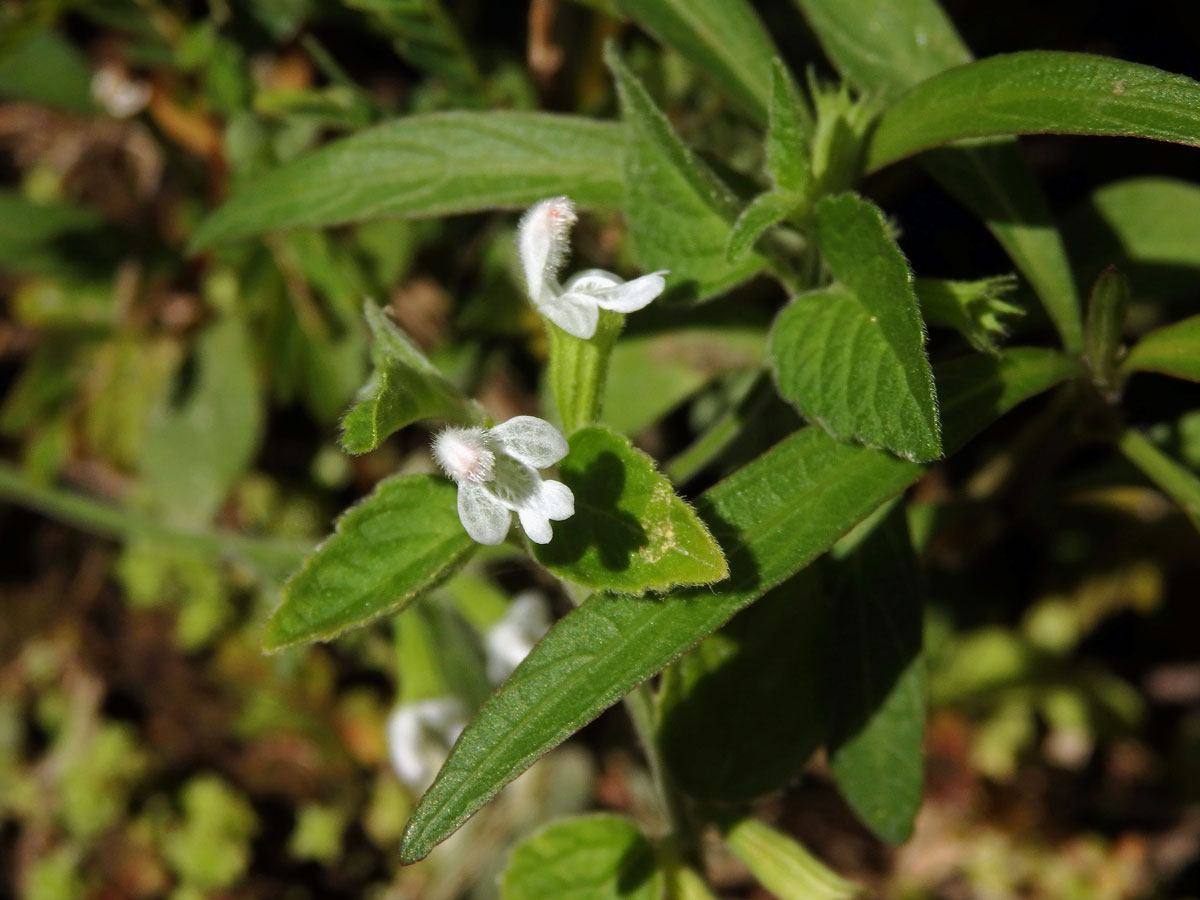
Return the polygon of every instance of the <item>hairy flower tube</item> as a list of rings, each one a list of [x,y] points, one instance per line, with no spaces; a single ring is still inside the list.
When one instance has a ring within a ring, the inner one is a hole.
[[[436,435],[432,444],[433,455],[441,468],[458,486],[457,505],[460,519],[470,537],[481,544],[496,545],[504,541],[511,524],[511,513],[516,512],[526,534],[534,543],[547,544],[552,538],[551,521],[563,521],[574,514],[574,496],[567,486],[555,480],[543,480],[537,470],[554,464],[566,455],[568,448],[565,438],[553,425],[536,417],[517,416],[491,429],[476,427],[450,427]]]
[[[666,269],[627,282],[605,270],[591,269],[577,273],[560,286],[557,276],[569,252],[569,232],[577,220],[573,202],[566,196],[539,201],[525,213],[518,228],[517,243],[530,297],[539,312],[567,333],[584,340],[592,338],[596,331],[600,309],[629,313],[643,308],[664,290]]]

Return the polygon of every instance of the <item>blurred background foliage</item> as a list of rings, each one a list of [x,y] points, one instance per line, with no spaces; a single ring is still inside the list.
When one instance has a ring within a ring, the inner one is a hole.
[[[623,21],[611,1],[219,0],[26,0],[0,9],[0,419],[3,564],[0,568],[0,896],[30,898],[490,898],[512,843],[551,816],[596,808],[629,814],[653,833],[661,817],[625,720],[610,713],[531,770],[427,862],[402,870],[394,864],[400,833],[421,786],[396,777],[385,734],[395,704],[455,696],[471,709],[488,693],[488,636],[518,592],[541,587],[565,610],[548,579],[503,549],[485,553],[409,616],[316,648],[264,657],[258,639],[281,582],[338,511],[391,471],[427,471],[426,436],[412,428],[375,452],[350,460],[336,448],[337,420],[368,372],[363,297],[380,301],[451,379],[500,417],[537,411],[542,328],[514,281],[511,215],[376,223],[245,240],[192,259],[183,250],[195,224],[240,185],[332,137],[405,113],[456,108],[548,108],[611,117],[615,102],[600,50],[613,35],[692,144],[749,173],[759,163],[759,138],[692,68]],[[895,898],[1127,898],[1200,896],[1200,558],[1192,525],[1126,464],[1093,454],[1057,422],[1054,401],[1017,414],[917,485],[907,515],[927,584],[928,791],[913,840],[891,851],[862,829],[836,797],[820,757],[796,786],[761,803],[761,812],[841,871]],[[777,296],[757,282],[675,331],[669,308],[638,316],[614,358],[610,418],[694,492],[767,445],[796,420],[762,389],[763,335]],[[1192,219],[1166,222],[1101,186],[1133,174],[1194,175],[1194,150],[1146,142],[1034,137],[1023,144],[1062,221],[1084,284],[1114,261],[1133,279],[1130,330],[1142,333],[1200,298],[1200,199]],[[944,4],[977,56],[1033,46],[1110,54],[1198,77],[1200,12],[1191,5],[1090,2],[981,4]],[[1009,268],[985,231],[909,165],[867,184],[900,223],[904,249],[922,275],[971,279]],[[1153,435],[1200,472],[1200,393],[1194,385],[1143,374],[1129,384],[1126,407],[1141,426],[1170,420]],[[796,70],[827,67],[793,5],[756,3]],[[622,224],[617,217],[588,217],[578,235],[580,258],[621,266]],[[700,468],[681,450],[723,417],[743,427],[714,464]],[[717,855],[711,875],[725,897],[766,897],[733,857]],[[1049,328],[1032,313],[1015,328],[1038,335]]]

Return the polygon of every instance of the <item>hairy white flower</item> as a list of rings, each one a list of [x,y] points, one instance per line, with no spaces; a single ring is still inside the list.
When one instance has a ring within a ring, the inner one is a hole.
[[[466,724],[467,710],[457,697],[445,697],[404,703],[394,708],[389,716],[386,727],[387,742],[390,760],[398,778],[414,791],[421,792],[428,788]]]
[[[570,489],[558,481],[542,479],[537,470],[555,464],[567,454],[568,446],[562,434],[549,422],[530,416],[517,416],[491,429],[475,427],[449,427],[435,436],[432,446],[434,457],[444,472],[458,484],[458,513],[465,529],[474,540],[487,546],[503,542],[511,524],[511,513],[515,511],[527,536],[537,544],[549,543],[552,538],[551,521],[563,521],[574,514],[574,498]]]
[[[573,202],[564,196],[539,201],[525,213],[518,228],[517,243],[530,297],[539,312],[566,332],[582,339],[590,339],[595,333],[601,308],[623,313],[629,313],[643,308],[664,290],[666,269],[626,282],[611,273],[596,269],[582,271],[559,285],[558,274],[568,254],[570,230],[577,220]]]
[[[530,590],[521,592],[514,597],[504,615],[489,628],[484,638],[487,676],[492,683],[498,685],[506,679],[529,653],[535,644],[549,629],[550,619],[547,601],[539,591]]]

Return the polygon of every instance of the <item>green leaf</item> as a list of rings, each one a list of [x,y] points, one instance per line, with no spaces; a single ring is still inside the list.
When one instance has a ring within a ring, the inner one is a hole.
[[[383,440],[403,427],[422,419],[443,419],[465,423],[479,422],[482,413],[447,380],[379,306],[367,300],[363,310],[374,337],[372,352],[374,371],[365,386],[359,391],[354,404],[342,420],[342,446],[348,453],[361,454],[377,448]]]
[[[997,56],[955,68],[932,77],[903,95],[883,113],[871,137],[866,168],[871,172],[924,150],[960,139],[1009,134],[1058,133],[1133,136],[1200,146],[1200,82],[1140,64],[1086,54],[1049,51],[1029,51]]]
[[[744,108],[758,124],[766,122],[772,59],[777,56],[777,50],[754,9],[746,0],[617,0],[620,9],[657,37],[661,42],[692,62],[700,72],[711,78]]]
[[[997,355],[973,355],[941,364],[936,368],[943,426],[943,439],[948,453],[952,453],[996,418],[1000,412],[1011,408],[1030,396],[1053,385],[1073,379],[1086,377],[1087,371],[1081,359],[1046,348],[1018,347],[1005,350]]]
[[[457,514],[455,486],[441,477],[406,474],[381,481],[372,494],[345,512],[335,525],[335,530],[284,586],[282,603],[267,623],[263,640],[264,649],[270,652],[313,641],[327,640],[384,615],[396,613],[454,572],[477,546],[466,534]]]
[[[934,0],[796,0],[820,41],[823,48],[839,72],[858,87],[886,100],[894,99],[909,87],[943,70],[970,62],[971,55],[942,9]]]
[[[614,347],[607,376],[604,422],[619,432],[632,436],[659,419],[715,377],[730,370],[757,368],[763,364],[766,351],[765,329],[731,324],[723,327],[683,328],[655,334],[623,336]]]
[[[502,900],[657,900],[661,891],[661,879],[652,845],[633,822],[617,816],[595,815],[554,822],[516,846],[503,877],[500,894]]]
[[[732,264],[738,262],[770,228],[784,220],[803,204],[803,199],[796,195],[777,191],[769,191],[756,197],[737,218],[729,235],[725,251],[725,259]]]
[[[809,418],[819,422],[834,435],[856,439],[870,446],[885,447],[913,460],[926,461],[942,455],[937,400],[925,347],[925,335],[908,263],[888,233],[881,213],[876,206],[852,193],[823,198],[817,208],[817,239],[827,264],[839,283],[832,288],[801,296],[780,313],[771,335],[771,350],[782,395]]]
[[[666,590],[677,585],[709,583],[722,580],[729,572],[720,548],[694,511],[676,495],[669,481],[655,469],[654,460],[632,446],[629,440],[602,426],[590,426],[571,434],[569,454],[559,463],[560,477],[575,495],[575,516],[555,525],[553,542],[535,547],[537,559],[560,577],[591,588],[630,593]]]
[[[628,144],[625,155],[625,176],[629,227],[637,261],[644,269],[670,269],[669,285],[672,296],[705,299],[722,292],[752,276],[766,265],[764,259],[751,252],[736,263],[726,262],[725,250],[740,203],[734,194],[682,143],[645,89],[610,46],[606,57],[617,83],[623,117],[628,127]]]
[[[809,136],[813,130],[812,112],[785,64],[777,58],[773,62],[771,77],[771,92],[768,128],[765,140],[766,168],[776,188],[806,197],[812,185],[811,162],[809,158]]]
[[[998,341],[1008,333],[1002,317],[1024,315],[1024,309],[1001,298],[1016,288],[1016,278],[1010,275],[1000,275],[968,282],[917,278],[915,286],[923,319],[930,325],[951,328],[959,332],[979,352],[997,353]]]
[[[1193,316],[1153,331],[1142,337],[1122,362],[1122,368],[1125,372],[1142,371],[1154,371],[1193,381],[1200,381],[1200,316]]]
[[[996,138],[969,146],[943,148],[922,156],[923,166],[939,183],[969,209],[978,214],[1038,293],[1070,351],[1082,350],[1080,303],[1066,252],[1042,193],[1013,138]],[[916,84],[944,70],[970,62],[972,55],[938,4],[932,0],[797,0],[838,70],[859,89],[886,100],[894,99]]]
[[[1121,341],[1126,320],[1130,293],[1130,286],[1127,278],[1113,266],[1104,269],[1094,283],[1089,299],[1086,333],[1086,359],[1095,383],[1115,400],[1119,392],[1117,365],[1122,350]],[[1200,374],[1200,364],[1194,368]]]
[[[495,111],[486,113],[448,112],[406,117],[344,138],[264,175],[238,193],[200,225],[189,247],[194,253],[220,243],[273,230],[324,226],[389,217],[431,217],[496,208],[521,208],[548,196],[568,193],[580,207],[611,209],[620,204],[624,189],[620,162],[625,130],[617,124],[543,113]]]
[[[833,601],[834,636],[826,678],[833,688],[830,748],[831,766],[838,788],[862,821],[883,840],[900,844],[911,835],[914,818],[921,803],[924,765],[922,749],[925,727],[925,698],[922,652],[922,601],[918,573],[903,507],[895,503],[872,521],[864,522],[832,550],[827,581]]]
[[[724,837],[731,852],[743,862],[760,884],[779,900],[849,900],[864,893],[862,887],[839,876],[794,840],[758,820],[745,818],[724,829]]]
[[[670,773],[684,791],[702,801],[724,803],[748,801],[781,787],[794,778],[825,738],[828,680],[824,658],[829,636],[826,602],[814,569],[797,575],[741,613],[716,634],[710,636],[671,669],[664,683],[660,743]]]
[[[1168,456],[1137,430],[1128,427],[1118,438],[1117,446],[1123,455],[1133,463],[1157,486],[1180,505],[1194,526],[1200,531],[1200,478],[1180,463]]]
[[[1081,277],[1090,280],[1107,265],[1115,264],[1128,275],[1137,293],[1177,294],[1194,289],[1200,264],[1200,243],[1193,238],[1200,229],[1200,185],[1177,179],[1161,177],[1139,177],[1111,183],[1097,189],[1066,223],[1067,233],[1077,254]]]
[[[838,442],[818,427],[798,431],[703,495],[695,504],[727,555],[731,576],[716,585],[678,589],[665,598],[598,593],[558,622],[469,724],[407,827],[401,851],[403,861],[413,862],[426,856],[501,788],[540,757],[725,623],[733,614],[803,568],[874,509],[917,479],[924,468],[883,452]],[[952,449],[1001,413],[1078,371],[1078,362],[1051,351],[1010,349],[999,358],[982,356],[971,371],[946,380],[963,396],[944,393],[947,442]]]
[[[75,46],[54,30],[30,31],[14,43],[4,46],[0,52],[0,98],[23,100],[59,109],[72,113],[87,114],[96,112],[91,93],[92,72],[87,60]]]
[[[142,461],[143,487],[149,498],[170,520],[181,524],[208,525],[234,484],[251,463],[261,440],[263,403],[250,340],[245,324],[235,315],[226,315],[203,331],[194,348],[195,373],[185,394],[180,398],[174,385],[160,399],[148,418]]]

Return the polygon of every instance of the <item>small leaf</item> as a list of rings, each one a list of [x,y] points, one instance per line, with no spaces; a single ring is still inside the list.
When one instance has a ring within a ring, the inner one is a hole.
[[[821,429],[810,427],[797,432],[701,496],[696,505],[728,556],[731,577],[715,585],[678,589],[665,598],[598,593],[554,625],[499,691],[487,700],[463,734],[406,829],[400,857],[407,863],[423,858],[499,790],[541,756],[725,623],[733,614],[803,568],[866,515],[917,479],[924,468],[882,452],[837,442]],[[956,377],[942,378],[947,444],[953,450],[1003,411],[1079,372],[1079,361],[1050,351],[1023,348],[958,364]]]
[[[936,395],[924,346],[925,336],[908,264],[890,236],[878,207],[848,192],[821,200],[817,208],[817,237],[826,261],[839,285],[799,297],[780,313],[771,335],[771,349],[781,393],[807,417],[821,423],[835,435],[856,439],[870,446],[885,447],[916,461],[935,459],[942,454]]]
[[[452,385],[441,374],[380,307],[368,300],[363,309],[374,337],[372,356],[375,368],[366,385],[359,391],[354,404],[342,420],[342,446],[347,452],[357,454],[373,450],[389,436],[405,426],[422,419],[444,419],[466,423],[480,421],[480,411]]]
[[[738,262],[770,228],[784,220],[803,203],[803,198],[794,195],[773,190],[757,196],[737,218],[730,233],[725,250],[725,258],[732,263]]]
[[[812,114],[785,64],[776,57],[772,70],[770,112],[765,144],[767,170],[775,187],[782,191],[807,197],[812,187],[812,174],[809,156],[808,136],[813,130]]]
[[[1148,66],[1089,54],[1049,51],[1031,51],[1000,55],[951,69],[922,82],[897,100],[881,116],[871,138],[866,171],[872,172],[918,152],[960,139],[1000,135],[1048,133],[1133,136],[1200,146],[1200,82]]]
[[[902,506],[894,504],[872,520],[863,523],[832,550],[827,581],[833,605],[833,636],[827,680],[833,687],[830,747],[831,765],[838,788],[862,821],[883,840],[898,844],[909,838],[922,797],[925,702],[922,651],[922,605],[918,572]]]
[[[755,819],[745,818],[726,828],[724,836],[730,850],[768,891],[780,900],[849,900],[865,893],[862,887],[839,876],[798,843],[786,835]]]
[[[740,203],[734,194],[682,143],[644,88],[611,47],[606,57],[617,83],[623,117],[628,127],[628,144],[625,156],[625,175],[630,235],[638,264],[647,270],[670,269],[671,295],[705,300],[747,279],[765,266],[765,260],[751,252],[734,265],[726,261],[725,250]]]
[[[619,204],[624,190],[620,161],[625,129],[615,123],[531,112],[493,111],[485,113],[451,112],[409,116],[348,136],[272,171],[245,187],[201,224],[192,238],[190,252],[198,252],[217,244],[274,230],[314,227],[385,218],[437,216],[496,208],[522,208],[548,196],[569,193],[579,207],[612,209]]]
[[[743,0],[617,0],[621,10],[693,64],[738,102],[760,124],[766,120],[771,61],[777,52],[771,39],[751,4]]]
[[[666,676],[660,737],[663,754],[674,779],[688,794],[703,801],[723,803],[748,801],[785,785],[794,777],[825,738],[828,680],[824,657],[829,635],[826,605],[816,573],[807,569],[761,599],[679,661]]]
[[[599,425],[578,430],[570,437],[570,451],[559,465],[561,480],[569,486],[575,495],[575,516],[555,525],[553,542],[534,548],[537,559],[560,577],[588,587],[628,593],[665,590],[681,584],[706,584],[726,578],[728,571],[721,549],[693,510],[675,494],[669,481],[657,472],[653,461],[625,438]]]
[[[1193,381],[1200,381],[1200,316],[1193,316],[1155,330],[1142,337],[1123,361],[1122,368],[1125,372],[1142,371],[1154,371]]]
[[[336,524],[335,530],[284,586],[282,603],[267,623],[262,645],[270,652],[313,641],[327,640],[384,615],[396,613],[454,572],[477,546],[462,528],[456,506],[456,488],[447,480],[433,476],[405,475],[381,481],[373,493],[345,512]]]
[[[618,816],[594,815],[555,822],[522,842],[514,850],[501,884],[501,900],[547,900],[551,898],[578,900],[658,900],[661,890],[661,874],[658,870],[653,847],[634,823]]]
[[[1010,275],[1001,275],[969,282],[918,278],[915,285],[922,316],[929,325],[951,328],[957,331],[979,352],[997,353],[998,343],[1007,333],[1006,325],[1001,321],[1002,317],[1024,315],[1024,309],[1001,298],[1016,288],[1016,278]]]

